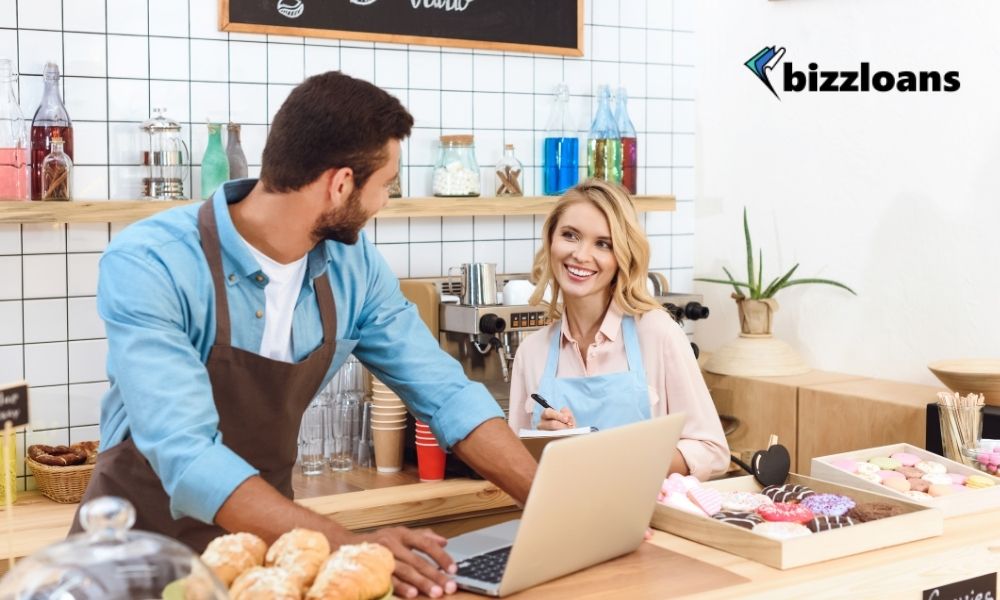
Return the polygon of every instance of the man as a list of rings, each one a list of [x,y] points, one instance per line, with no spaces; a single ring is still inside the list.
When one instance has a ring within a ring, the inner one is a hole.
[[[306,406],[352,352],[381,380],[397,391],[417,417],[428,422],[442,444],[521,503],[526,499],[536,465],[503,421],[503,414],[483,386],[468,381],[459,365],[438,347],[381,256],[359,230],[388,200],[388,185],[398,173],[400,140],[409,135],[414,119],[395,98],[371,84],[334,71],[309,78],[292,92],[275,117],[263,154],[261,179],[226,182],[208,202],[167,211],[129,227],[116,237],[101,259],[97,307],[107,326],[110,389],[101,404],[102,453],[86,496],[113,494],[131,499],[137,511],[137,528],[165,533],[201,551],[210,540],[226,531],[250,531],[269,543],[295,526],[323,531],[333,546],[370,539],[389,547],[398,559],[393,583],[398,595],[438,597],[456,588],[441,569],[454,573],[455,565],[442,548],[446,541],[432,532],[392,528],[361,536],[292,502],[291,478],[300,418]],[[412,551],[419,550],[437,562],[435,566]]]

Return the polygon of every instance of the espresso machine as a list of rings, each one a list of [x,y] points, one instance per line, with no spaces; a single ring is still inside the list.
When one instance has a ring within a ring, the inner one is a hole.
[[[549,324],[546,307],[525,304],[500,304],[497,292],[513,280],[529,280],[528,273],[496,274],[485,263],[463,264],[461,278],[427,278],[420,281],[432,282],[440,292],[442,300],[439,306],[438,334],[441,347],[461,363],[470,379],[483,383],[507,415],[509,408],[509,387],[511,366],[521,341],[532,332]],[[652,294],[678,322],[699,320],[707,317],[710,311],[701,304],[701,295],[669,293],[666,280],[661,274],[650,274]],[[691,345],[697,357],[697,346]]]

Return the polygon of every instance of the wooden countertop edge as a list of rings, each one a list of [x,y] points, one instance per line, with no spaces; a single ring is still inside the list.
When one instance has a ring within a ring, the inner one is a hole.
[[[498,509],[512,508],[516,505],[509,496],[488,481],[460,480],[413,484],[297,500],[298,503],[353,530],[424,521],[439,518],[463,515]]]
[[[455,516],[471,515],[514,507],[512,499],[489,482],[464,479],[456,479],[439,482],[420,483],[302,499],[297,502],[352,529],[365,529],[387,525],[418,523]],[[46,499],[39,494],[28,492],[14,507],[14,529],[12,534],[7,532],[4,525],[6,517],[0,508],[0,558],[28,556],[45,546],[63,540],[68,531],[78,504],[57,504]]]

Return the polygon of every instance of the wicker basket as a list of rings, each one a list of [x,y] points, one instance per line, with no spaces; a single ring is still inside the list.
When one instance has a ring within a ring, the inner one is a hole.
[[[52,466],[39,463],[27,456],[26,461],[35,477],[38,488],[43,495],[56,502],[63,503],[75,503],[81,500],[89,482],[95,465],[91,464],[72,466]]]

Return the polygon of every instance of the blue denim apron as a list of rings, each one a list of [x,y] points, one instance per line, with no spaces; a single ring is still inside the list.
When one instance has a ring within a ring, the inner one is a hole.
[[[621,323],[629,371],[596,376],[556,378],[561,344],[561,324],[557,322],[553,324],[554,333],[544,372],[540,382],[538,393],[556,410],[567,407],[571,410],[579,427],[596,427],[602,430],[632,423],[650,418],[649,396],[636,329],[634,318],[626,314]],[[537,405],[533,409],[532,423],[536,428],[541,418],[542,407]]]

